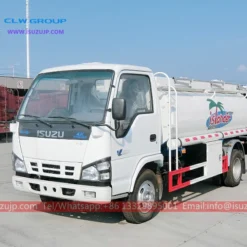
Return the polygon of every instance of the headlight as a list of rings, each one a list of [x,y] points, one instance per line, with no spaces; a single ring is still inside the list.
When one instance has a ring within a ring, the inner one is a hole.
[[[81,176],[83,180],[89,180],[98,181],[99,179],[99,173],[97,169],[95,168],[97,167],[91,166],[93,167],[89,167],[83,170],[82,172],[82,176]]]
[[[111,165],[109,157],[108,159],[106,159],[99,161],[87,166],[88,167],[83,168],[81,175],[81,180],[96,181],[100,181],[104,182],[105,181],[109,181],[111,178]]]
[[[25,164],[23,160],[19,159],[16,155],[12,154],[12,162],[13,170],[17,171],[18,172],[25,172],[23,173],[27,172]]]

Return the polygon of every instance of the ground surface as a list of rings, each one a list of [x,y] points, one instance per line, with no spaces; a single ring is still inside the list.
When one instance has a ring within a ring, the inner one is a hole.
[[[54,214],[37,212],[21,213],[14,213],[2,212],[0,215],[0,247],[10,246],[28,246],[32,247],[41,246],[53,247],[58,246],[88,246],[92,247],[97,246],[137,246],[198,247],[206,246],[211,247],[217,246],[218,247],[225,246],[230,247],[247,246],[247,214],[245,213],[177,213],[160,213],[152,220],[144,224],[138,225],[127,224],[120,213],[76,214]],[[171,198],[177,198],[191,201],[243,201],[247,199],[247,175],[244,175],[240,186],[233,188],[217,187],[207,183],[200,183],[173,194],[172,193]],[[0,201],[6,200],[11,201],[40,201],[38,196],[15,191],[12,186],[11,181],[12,172],[11,163],[11,143],[4,143],[5,139],[0,145]]]

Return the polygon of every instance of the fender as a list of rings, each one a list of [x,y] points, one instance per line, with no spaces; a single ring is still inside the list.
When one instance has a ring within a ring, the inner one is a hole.
[[[130,190],[129,192],[133,192],[135,183],[140,171],[147,163],[154,162],[158,164],[158,166],[162,167],[163,165],[163,155],[161,154],[154,154],[156,155],[147,156],[142,158],[138,163],[134,173],[132,177],[131,183]]]
[[[233,149],[235,149],[235,148],[242,151],[245,157],[245,150],[242,144],[239,140],[235,139],[232,140],[230,140],[223,143],[223,149],[226,154],[227,152],[228,158],[228,166],[230,166],[230,162],[231,156]],[[243,172],[245,175],[245,167],[242,167]],[[246,167],[246,164],[245,165]]]

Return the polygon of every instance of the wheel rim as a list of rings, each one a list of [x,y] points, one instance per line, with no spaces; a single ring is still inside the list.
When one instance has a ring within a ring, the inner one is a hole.
[[[233,166],[233,175],[235,180],[238,180],[241,175],[241,160],[238,158],[237,157],[234,161]]]
[[[143,213],[148,213],[151,209],[154,203],[155,199],[155,188],[152,182],[150,181],[146,181],[142,183],[140,187],[137,195],[138,205],[138,210]]]

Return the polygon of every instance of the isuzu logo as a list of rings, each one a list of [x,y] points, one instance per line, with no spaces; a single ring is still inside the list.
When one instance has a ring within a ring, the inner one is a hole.
[[[38,130],[37,133],[37,137],[46,138],[64,138],[64,131],[52,131]]]

